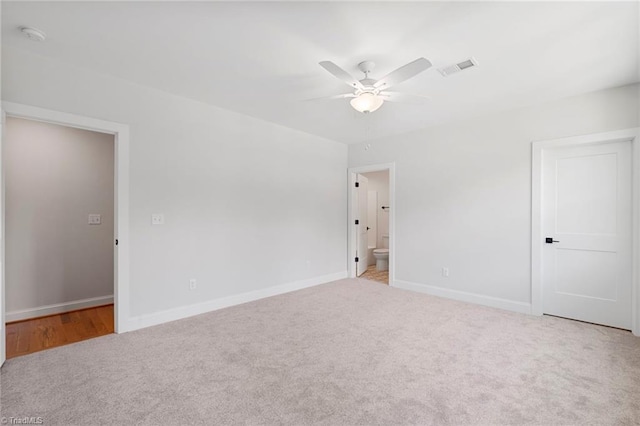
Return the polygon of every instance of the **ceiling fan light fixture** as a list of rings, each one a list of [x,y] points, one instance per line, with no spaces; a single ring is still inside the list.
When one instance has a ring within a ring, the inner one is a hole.
[[[384,98],[380,97],[373,93],[368,92],[364,92],[354,98],[350,102],[351,106],[356,110],[363,113],[368,113],[373,112],[380,108],[384,102]]]

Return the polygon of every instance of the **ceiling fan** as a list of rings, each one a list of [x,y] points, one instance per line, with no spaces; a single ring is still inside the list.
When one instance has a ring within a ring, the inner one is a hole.
[[[371,61],[365,61],[360,63],[358,67],[365,75],[364,79],[358,80],[331,61],[325,61],[318,63],[327,71],[350,86],[354,88],[354,92],[329,97],[324,99],[342,99],[351,98],[350,105],[359,112],[369,113],[374,111],[381,107],[384,101],[398,102],[413,101],[420,98],[420,96],[386,91],[393,86],[411,78],[420,73],[426,70],[432,66],[431,62],[424,58],[419,58],[399,68],[378,80],[370,79],[369,75],[375,67],[375,63]]]

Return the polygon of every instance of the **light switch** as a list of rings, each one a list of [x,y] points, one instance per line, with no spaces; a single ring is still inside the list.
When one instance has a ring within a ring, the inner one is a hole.
[[[101,215],[99,214],[89,214],[88,217],[88,223],[91,225],[100,225],[101,223]]]
[[[158,213],[154,214],[152,214],[152,221],[151,219],[152,225],[160,225],[164,224],[164,214]]]

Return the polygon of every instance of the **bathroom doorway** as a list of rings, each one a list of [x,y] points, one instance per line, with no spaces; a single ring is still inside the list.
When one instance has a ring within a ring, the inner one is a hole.
[[[394,164],[381,164],[381,165],[353,168],[349,169],[349,276],[361,278],[393,286],[394,274],[395,245],[394,240]]]

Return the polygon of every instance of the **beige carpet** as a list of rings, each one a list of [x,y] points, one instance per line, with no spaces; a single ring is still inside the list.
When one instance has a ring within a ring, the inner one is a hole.
[[[1,374],[1,417],[42,416],[46,425],[145,424],[266,424],[389,425],[412,424],[640,424],[640,340],[628,332],[551,317],[533,317],[418,294],[360,280],[344,280],[122,335],[111,335],[6,361]]]

